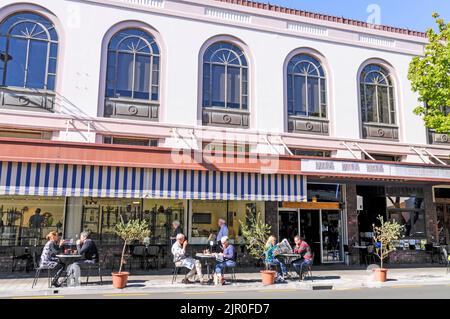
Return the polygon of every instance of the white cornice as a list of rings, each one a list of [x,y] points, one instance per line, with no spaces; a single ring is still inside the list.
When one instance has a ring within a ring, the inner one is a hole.
[[[249,29],[311,39],[315,40],[380,50],[410,55],[423,55],[423,46],[427,43],[427,39],[403,34],[349,25],[336,22],[328,21],[254,8],[212,0],[64,0],[66,1],[95,3],[175,17],[185,19]]]

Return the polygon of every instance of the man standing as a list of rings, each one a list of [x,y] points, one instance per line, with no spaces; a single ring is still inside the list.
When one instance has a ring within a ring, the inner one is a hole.
[[[216,238],[217,245],[220,246],[222,237],[227,236],[227,238],[229,233],[228,228],[224,219],[220,218],[218,221],[219,230],[217,235]]]
[[[29,222],[29,227],[32,228],[38,228],[42,227],[42,224],[44,220],[44,217],[40,215],[41,211],[41,209],[39,208],[37,208],[34,215],[30,217]]]
[[[176,242],[176,238],[178,234],[182,233],[182,231],[180,223],[178,220],[174,220],[172,223],[172,232],[170,238],[172,247],[175,242]]]
[[[308,243],[302,239],[299,235],[294,237],[295,247],[293,251],[293,253],[302,255],[301,256],[301,258],[297,259],[292,262],[292,264],[298,273],[301,281],[303,278],[303,272],[304,268],[312,263],[312,254],[311,249]]]
[[[186,252],[186,248],[188,244],[187,240],[185,239],[185,235],[180,233],[176,237],[176,241],[173,245],[171,251],[174,257],[173,260],[176,267],[185,267],[191,270],[187,275],[185,279],[181,282],[186,284],[190,283],[194,283],[190,279],[194,277],[196,273],[200,279],[200,283],[202,284],[206,283],[203,278],[202,272],[201,265],[200,261],[187,256]]]

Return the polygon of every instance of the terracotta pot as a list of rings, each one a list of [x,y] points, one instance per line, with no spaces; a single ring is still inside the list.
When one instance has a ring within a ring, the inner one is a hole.
[[[386,282],[387,278],[387,271],[389,270],[382,268],[376,268],[378,269],[373,269],[374,273],[375,280],[381,282]]]
[[[113,288],[114,287],[120,289],[122,289],[126,287],[128,279],[129,273],[130,272],[120,272],[122,273],[114,272],[116,273],[112,273]]]
[[[276,271],[268,270],[263,270],[265,271],[260,271],[260,272],[262,276],[262,281],[263,285],[270,285],[274,284],[275,279],[276,275]]]

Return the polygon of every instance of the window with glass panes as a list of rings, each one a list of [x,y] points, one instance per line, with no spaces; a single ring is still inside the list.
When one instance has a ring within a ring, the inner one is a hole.
[[[0,61],[0,85],[4,86],[31,89],[38,89],[54,91],[57,71],[58,39],[58,35],[52,22],[40,15],[29,12],[21,12],[8,16],[4,21],[0,23],[0,51],[12,58],[5,61]]]

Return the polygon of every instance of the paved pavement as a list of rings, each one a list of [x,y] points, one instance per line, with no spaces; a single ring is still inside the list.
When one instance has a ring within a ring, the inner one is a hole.
[[[272,292],[276,292],[282,296],[294,291],[298,293],[309,291],[326,291],[330,298],[339,298],[339,294],[349,295],[353,291],[361,290],[365,291],[393,288],[413,289],[439,286],[441,291],[447,291],[441,298],[450,298],[450,276],[442,266],[438,268],[403,268],[389,269],[387,282],[383,283],[375,282],[371,270],[313,270],[313,278],[307,278],[302,282],[293,279],[281,284],[263,286],[260,280],[260,275],[257,270],[250,270],[236,274],[237,281],[220,287],[208,286],[197,284],[185,285],[180,283],[183,276],[179,274],[177,283],[171,284],[172,278],[168,269],[163,275],[154,273],[146,274],[131,275],[127,288],[120,290],[113,288],[111,282],[111,276],[103,276],[103,285],[99,285],[99,277],[90,277],[89,284],[76,287],[48,288],[46,274],[41,274],[41,278],[35,287],[31,289],[34,272],[27,275],[16,273],[0,275],[0,298],[22,297],[33,298],[47,297],[51,298],[96,296],[96,298],[119,297],[125,298],[150,296],[154,298],[162,298],[170,296],[193,298],[200,296],[207,299],[211,296],[218,298],[229,298],[231,292],[233,297],[241,295],[249,297],[248,293],[253,293],[256,298],[276,298]]]

